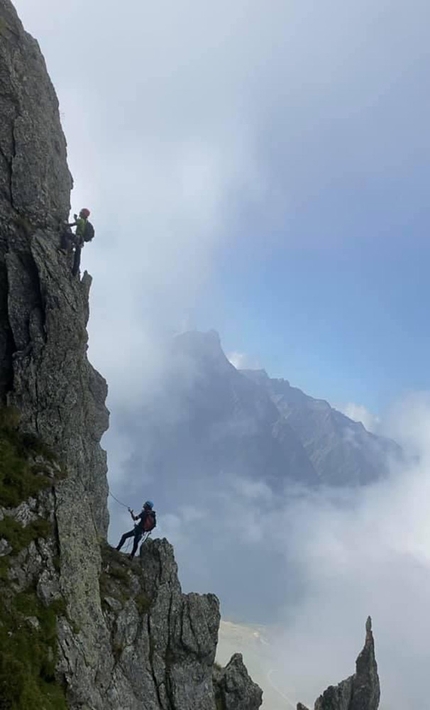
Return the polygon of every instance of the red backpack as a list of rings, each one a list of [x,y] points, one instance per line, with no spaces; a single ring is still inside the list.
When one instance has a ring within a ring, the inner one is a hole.
[[[144,532],[151,532],[156,526],[156,518],[155,511],[149,511],[145,518],[144,522],[143,523],[143,528]]]

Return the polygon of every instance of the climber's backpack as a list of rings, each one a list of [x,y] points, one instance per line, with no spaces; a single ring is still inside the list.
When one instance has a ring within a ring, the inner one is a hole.
[[[93,239],[95,235],[95,231],[93,225],[88,221],[87,221],[85,226],[84,237],[84,242],[89,242]]]
[[[152,511],[147,514],[143,523],[143,528],[144,532],[151,532],[156,526],[156,518],[155,513],[156,512]]]

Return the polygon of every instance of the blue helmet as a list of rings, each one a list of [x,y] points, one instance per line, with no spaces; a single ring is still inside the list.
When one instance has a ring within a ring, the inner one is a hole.
[[[154,506],[154,503],[151,501],[146,501],[144,504],[143,508],[148,508],[152,510]]]

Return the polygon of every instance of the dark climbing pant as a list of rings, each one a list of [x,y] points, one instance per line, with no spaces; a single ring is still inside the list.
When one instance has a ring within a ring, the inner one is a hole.
[[[61,249],[69,253],[78,242],[76,235],[72,232],[70,228],[65,228],[61,234],[60,245]]]
[[[74,260],[72,270],[73,277],[74,276],[78,275],[80,266],[81,257],[81,253],[82,247],[78,245],[76,245],[74,255]]]
[[[143,532],[137,529],[134,529],[126,533],[123,534],[119,543],[116,549],[119,551],[122,547],[128,538],[134,537],[134,541],[132,551],[130,556],[133,558],[137,550],[139,543],[142,538]]]
[[[60,247],[65,251],[69,251],[71,247],[71,241],[70,237],[71,237],[70,233],[66,231],[65,231],[61,234],[61,238]]]

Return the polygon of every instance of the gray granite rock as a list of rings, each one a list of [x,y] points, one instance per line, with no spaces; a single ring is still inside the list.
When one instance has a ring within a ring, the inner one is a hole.
[[[314,710],[378,710],[380,698],[380,689],[371,620],[369,616],[366,623],[366,636],[364,648],[359,655],[356,662],[356,673],[336,686],[330,686],[316,701]],[[304,706],[299,703],[296,710],[307,710]]]
[[[214,681],[219,706],[224,710],[258,710],[262,703],[262,692],[258,685],[253,682],[249,676],[241,654],[235,654],[225,668],[215,674]]]

